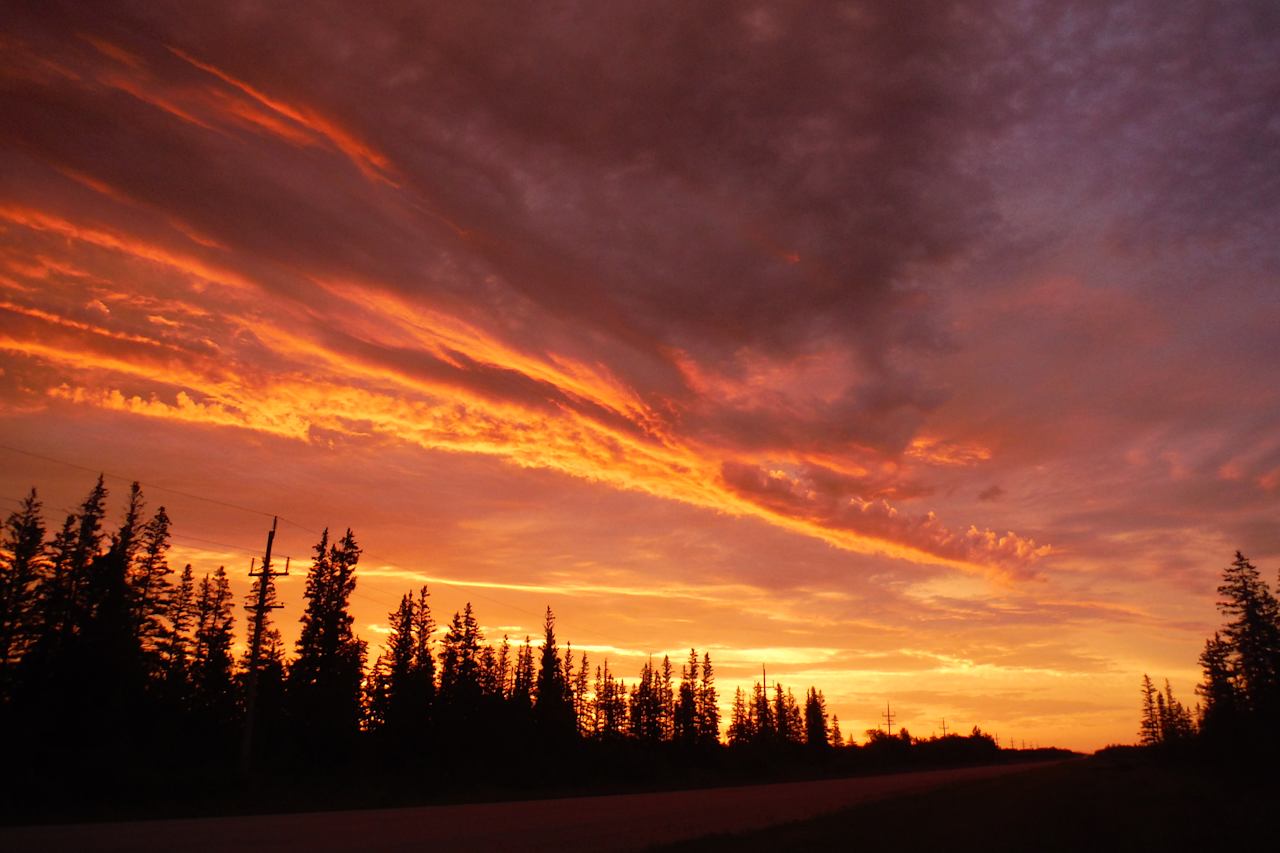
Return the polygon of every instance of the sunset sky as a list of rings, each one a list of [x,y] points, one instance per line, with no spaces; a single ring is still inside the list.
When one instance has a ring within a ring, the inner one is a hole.
[[[847,733],[874,727],[887,701],[914,735],[980,726],[1006,739],[1087,749],[1136,739],[1141,673],[1164,679],[1191,705],[1201,644],[1217,625],[1216,577],[1238,547],[1275,582],[1280,551],[1280,8],[1273,2],[1151,3],[303,3],[212,3],[7,3],[0,34],[0,509],[36,485],[55,526],[105,470],[116,521],[131,478],[175,519],[174,565],[226,566],[241,592],[274,513],[282,517],[276,552],[294,558],[276,619],[291,636],[301,611],[302,572],[321,528],[353,528],[365,550],[353,609],[374,654],[400,593],[427,581],[438,622],[471,600],[490,639],[536,635],[549,603],[563,638],[632,680],[646,656],[711,650],[724,702],[762,666],[797,693],[818,685]]]

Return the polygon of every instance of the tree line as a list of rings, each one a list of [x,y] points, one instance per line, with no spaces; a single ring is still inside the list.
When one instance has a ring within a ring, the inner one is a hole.
[[[1196,750],[1222,756],[1276,756],[1280,749],[1280,601],[1257,568],[1238,550],[1231,564],[1224,569],[1219,586],[1217,608],[1226,621],[1206,642],[1199,659],[1203,678],[1195,690],[1200,700],[1190,709],[1176,699],[1166,680],[1164,690],[1158,690],[1146,674],[1142,681],[1142,709],[1139,738],[1143,746]]]
[[[261,639],[238,659],[233,655],[238,608],[224,567],[199,574],[189,563],[176,571],[169,563],[171,521],[163,505],[148,515],[141,487],[132,485],[118,526],[107,523],[107,489],[100,476],[83,501],[50,535],[35,488],[6,519],[0,537],[0,727],[12,755],[50,766],[94,770],[143,769],[160,779],[168,771],[231,779],[239,757],[258,769],[316,772],[364,762],[410,770],[428,765],[457,778],[544,759],[602,765],[646,755],[714,756],[731,753],[829,755],[849,748],[819,689],[810,687],[802,700],[763,676],[750,692],[736,691],[724,741],[714,665],[710,653],[693,650],[678,667],[668,657],[644,662],[637,677],[628,684],[603,659],[598,663],[559,640],[554,613],[547,607],[540,643],[486,640],[470,602],[443,626],[436,625],[427,587],[406,592],[388,616],[389,634],[372,664],[367,643],[357,635],[350,605],[362,550],[351,530],[332,538],[326,530],[315,545],[305,583],[300,629],[291,654],[269,615],[277,600],[272,572],[261,571],[244,602],[250,634]],[[918,743],[904,731],[897,737],[873,731],[868,747],[900,749]],[[964,742],[989,758],[995,743],[976,729]],[[252,704],[252,752],[244,734]]]

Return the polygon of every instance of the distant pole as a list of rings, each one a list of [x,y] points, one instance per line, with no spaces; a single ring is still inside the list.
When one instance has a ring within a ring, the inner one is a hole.
[[[268,532],[263,562],[259,571],[254,572],[251,565],[249,575],[257,578],[257,601],[252,605],[246,605],[245,609],[253,614],[253,628],[250,647],[246,705],[246,716],[241,748],[240,764],[242,775],[248,776],[252,767],[253,738],[257,711],[257,696],[263,634],[268,610],[280,608],[284,605],[268,604],[268,596],[273,578],[288,575],[288,567],[281,573],[272,570],[272,550],[279,517],[273,517],[272,529]]]
[[[886,711],[883,716],[886,722],[888,734],[893,735],[893,723],[895,716],[891,711],[890,703],[886,702]]]
[[[943,718],[942,721],[943,738],[947,737],[948,731],[947,724],[945,718]]]

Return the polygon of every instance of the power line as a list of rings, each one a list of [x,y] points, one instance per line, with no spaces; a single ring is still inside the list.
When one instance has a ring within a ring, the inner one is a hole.
[[[196,542],[244,552],[257,556],[258,550],[239,545],[232,544],[181,533],[172,533],[170,538]]]
[[[148,489],[161,491],[212,504],[243,511],[271,518],[275,514],[254,508],[202,496],[180,490],[145,482],[129,477],[85,466],[65,460],[16,448],[9,445],[0,444],[0,449],[48,462],[55,463],[112,479],[131,483],[136,482]]]

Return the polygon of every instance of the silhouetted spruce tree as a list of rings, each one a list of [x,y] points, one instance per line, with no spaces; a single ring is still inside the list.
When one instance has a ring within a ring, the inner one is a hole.
[[[698,741],[705,744],[715,744],[719,742],[720,732],[720,714],[713,667],[709,652],[704,654],[701,671],[701,679],[697,692]]]
[[[754,742],[756,738],[756,734],[752,719],[749,713],[747,702],[742,690],[739,686],[736,690],[727,734],[730,745],[739,746]]]
[[[572,716],[572,709],[558,652],[554,630],[555,618],[550,608],[546,607],[543,643],[540,650],[540,662],[536,683],[535,718],[544,738],[562,740],[577,729]]]
[[[512,654],[509,636],[504,633],[502,643],[499,649],[497,661],[497,678],[499,695],[504,699],[510,700],[511,695],[512,667]]]
[[[6,520],[0,540],[0,706],[7,705],[12,698],[17,666],[36,636],[38,621],[38,584],[47,574],[48,564],[44,549],[45,531],[36,490],[32,488],[17,510],[11,513]]]
[[[1236,685],[1240,692],[1240,704],[1264,726],[1272,725],[1280,715],[1280,605],[1256,568],[1237,550],[1233,563],[1224,572],[1218,592],[1222,598],[1218,604],[1220,610],[1229,620],[1221,633],[1232,649]]]
[[[584,652],[572,686],[573,706],[578,735],[585,737],[592,733],[594,727],[590,717],[589,687],[590,665],[588,655]]]
[[[795,744],[802,744],[805,740],[804,717],[789,687],[784,693],[781,684],[777,683],[775,687],[775,698],[774,709],[777,728],[777,737],[780,742]]]
[[[350,529],[337,544],[329,545],[327,529],[317,546],[304,593],[307,603],[301,618],[302,628],[296,646],[296,657],[289,668],[287,679],[287,704],[292,729],[297,733],[304,755],[314,760],[342,761],[349,757],[361,720],[361,687],[365,656],[365,643],[355,636],[348,598],[356,587],[355,572],[361,552]]]
[[[805,730],[805,742],[809,747],[817,749],[826,749],[829,745],[829,733],[827,723],[827,713],[824,695],[814,687],[810,687],[806,695],[806,700],[804,712]]]
[[[1217,632],[1207,641],[1199,660],[1204,672],[1204,680],[1197,688],[1197,692],[1204,700],[1201,713],[1200,727],[1206,738],[1217,741],[1228,739],[1237,731],[1239,712],[1230,644]],[[1149,718],[1154,721],[1154,699],[1144,699],[1143,735],[1145,744]],[[1149,684],[1149,679],[1144,686],[1144,694]]]
[[[410,680],[411,705],[422,709],[429,721],[435,700],[436,688],[436,673],[433,640],[436,625],[430,608],[428,587],[424,584],[420,589],[412,617],[413,651],[413,663]]]
[[[56,680],[61,668],[60,658],[71,637],[80,632],[88,616],[88,608],[85,598],[92,564],[102,555],[103,526],[107,493],[101,475],[75,514],[70,514],[51,545],[52,563],[49,579],[40,586],[40,607],[43,617],[35,647],[31,651],[31,669],[37,681]]]
[[[786,704],[786,696],[780,682],[775,682],[773,693],[772,708],[775,727],[775,737],[778,742],[786,742],[789,738],[788,712]]]
[[[776,724],[775,711],[769,700],[767,685],[762,682],[756,682],[753,687],[753,694],[751,703],[748,709],[750,728],[754,742],[763,743],[773,742],[777,737],[778,730]]]
[[[145,726],[143,703],[147,682],[141,644],[136,632],[128,573],[139,544],[140,522],[143,502],[140,487],[133,483],[123,521],[111,539],[107,552],[93,559],[85,575],[79,598],[83,602],[78,631],[69,638],[61,665],[68,680],[66,698],[78,703],[76,724],[98,749],[92,760],[101,760],[117,766],[136,745],[136,740]]]
[[[480,649],[480,663],[479,667],[481,694],[485,699],[500,699],[501,695],[498,668],[498,656],[497,652],[491,643],[487,643]]]
[[[467,602],[462,613],[456,612],[442,641],[440,655],[440,699],[452,709],[473,713],[481,694],[480,675],[480,661],[482,636],[471,604]]]
[[[660,739],[666,741],[671,741],[674,736],[674,715],[675,705],[674,670],[668,655],[664,655],[661,668],[656,677],[654,691]]]
[[[593,694],[589,714],[589,734],[593,737],[599,739],[603,737],[605,720],[604,713],[604,704],[607,699],[605,681],[605,670],[607,666],[607,657],[604,662],[596,667]]]
[[[834,748],[838,748],[844,746],[843,736],[840,728],[838,715],[832,714],[832,723],[830,735],[830,745]]]
[[[54,536],[48,547],[50,566],[47,577],[38,585],[37,606],[40,616],[37,626],[36,647],[37,656],[43,660],[53,652],[59,640],[69,633],[73,606],[73,577],[72,562],[77,532],[77,516],[69,513],[60,529]]]
[[[139,554],[128,575],[131,597],[131,614],[135,624],[134,630],[141,644],[150,680],[160,680],[164,667],[164,651],[170,626],[165,623],[173,588],[168,578],[172,571],[167,562],[167,554],[170,547],[170,520],[163,505],[141,530]]]
[[[527,712],[531,710],[534,684],[533,652],[530,639],[527,635],[525,641],[518,654],[510,698],[511,703],[517,712]]]
[[[583,654],[581,662],[575,666],[575,658],[571,643],[566,643],[565,651],[562,661],[562,677],[565,687],[566,699],[575,734],[582,734],[586,712],[584,706],[586,698],[588,669],[589,663],[586,653]]]
[[[651,672],[648,662],[642,666],[637,682],[630,687],[627,701],[628,733],[631,737],[642,740],[646,738],[646,709],[649,705],[648,694],[651,688]]]
[[[1161,742],[1161,732],[1159,715],[1157,709],[1157,692],[1149,676],[1144,673],[1142,683],[1142,691],[1143,699],[1140,732],[1140,744],[1144,746],[1155,746]]]
[[[572,709],[573,703],[572,693],[576,672],[574,664],[574,655],[571,642],[565,644],[564,654],[560,656],[561,677],[564,687],[566,701]]]
[[[83,634],[92,616],[90,588],[93,572],[103,556],[103,523],[107,493],[101,475],[75,514],[69,514],[50,547],[50,565],[48,575],[38,586],[37,598],[40,615],[35,638],[20,663],[18,691],[20,703],[34,734],[33,739],[56,743],[57,733],[82,728],[89,685],[97,685],[97,676],[90,673],[90,682],[84,682],[84,668],[93,665],[84,656]]]
[[[612,741],[622,738],[626,730],[628,717],[626,703],[626,690],[621,681],[612,677],[606,657],[601,668],[597,669],[594,703],[594,732],[599,739]]]
[[[188,709],[190,704],[190,690],[191,662],[195,645],[194,630],[197,617],[196,589],[192,567],[188,562],[184,567],[167,605],[166,618],[169,626],[162,651],[163,667],[162,694],[167,705],[175,709]]]
[[[197,587],[194,623],[194,638],[190,668],[190,714],[197,736],[193,745],[203,751],[203,760],[216,759],[230,748],[238,727],[238,707],[232,655],[234,617],[233,612],[233,597],[225,568],[220,566],[211,576],[206,574]]]
[[[661,741],[664,736],[663,692],[661,688],[659,675],[650,659],[642,667],[639,680],[631,689],[629,706],[630,726],[632,736],[644,742],[653,743]]]
[[[1187,708],[1178,700],[1174,696],[1169,682],[1166,678],[1164,694],[1161,698],[1164,702],[1158,702],[1157,708],[1163,707],[1164,713],[1159,717],[1162,742],[1172,744],[1186,742],[1194,735],[1195,731],[1191,715]]]
[[[700,661],[695,649],[691,649],[688,662],[682,667],[680,683],[674,716],[674,739],[688,748],[698,742],[700,733],[699,716],[698,681],[700,668]]]
[[[413,607],[412,591],[402,596],[397,610],[388,614],[389,632],[384,650],[376,659],[369,678],[369,710],[371,726],[394,738],[398,731],[409,719],[409,715],[402,713],[401,706],[404,696],[403,689],[412,665],[414,652],[412,627]]]
[[[606,706],[614,723],[613,733],[620,737],[625,737],[628,733],[629,708],[628,704],[629,690],[623,678],[619,676],[611,680],[610,701]]]

